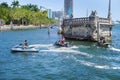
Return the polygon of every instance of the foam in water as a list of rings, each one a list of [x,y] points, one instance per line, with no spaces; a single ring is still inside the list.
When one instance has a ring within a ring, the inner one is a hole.
[[[108,49],[115,51],[120,52],[120,49],[114,48],[115,47],[111,47]]]
[[[78,46],[64,47],[57,48],[53,46],[55,45],[51,44],[32,44],[34,45],[30,45],[30,47],[34,47],[39,49],[39,52],[60,52],[69,53],[78,54],[92,58],[93,56],[87,53],[81,52],[77,50],[74,49],[79,48]],[[43,48],[44,48],[44,49],[43,50]]]
[[[65,48],[67,47],[63,47],[59,48],[50,48],[47,50],[40,50],[40,52],[60,52],[69,53],[78,54],[89,57],[90,58],[94,57],[93,56],[87,53],[82,52],[75,50],[71,48],[67,48],[69,47]]]
[[[77,60],[79,59],[73,58],[78,62],[79,62],[84,65],[87,66],[96,68],[101,69],[114,69],[112,70],[120,69],[120,67],[119,66],[115,66],[103,65],[99,65],[95,63],[90,62],[82,60]]]
[[[44,47],[50,47],[54,45],[52,44],[34,44],[32,45],[29,46],[31,47],[39,48]]]
[[[67,48],[63,47],[61,48],[50,48],[47,50],[39,50],[42,52],[60,52],[73,53],[79,53],[79,51],[74,50]]]
[[[120,56],[115,56],[117,57],[113,56],[115,57],[111,56],[113,57],[103,56],[104,55],[98,57],[100,58],[108,60],[111,60],[120,61]]]

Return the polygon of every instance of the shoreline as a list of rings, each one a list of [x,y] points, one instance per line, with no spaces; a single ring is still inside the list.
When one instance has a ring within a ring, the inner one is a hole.
[[[1,26],[0,27],[0,31],[15,30],[23,30],[30,29],[43,28],[47,28],[47,25],[36,26],[34,25],[18,25],[20,26],[16,25],[11,26],[13,25],[3,25]]]

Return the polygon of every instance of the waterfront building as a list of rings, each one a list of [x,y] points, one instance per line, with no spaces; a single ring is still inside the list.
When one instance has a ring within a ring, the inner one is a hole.
[[[44,11],[48,9],[43,6],[40,6],[40,11]]]
[[[119,23],[120,23],[120,20],[115,21]]]
[[[59,19],[60,20],[63,16],[63,11],[52,11],[52,18],[55,19]]]
[[[64,17],[67,18],[72,18],[73,16],[73,0],[64,0]]]

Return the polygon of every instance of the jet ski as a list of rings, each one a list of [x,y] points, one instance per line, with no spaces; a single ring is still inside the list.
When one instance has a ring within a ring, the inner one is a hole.
[[[106,42],[104,43],[98,42],[98,46],[102,47],[109,48],[110,44],[111,43]]]
[[[55,46],[62,47],[69,47],[69,45],[70,47],[69,42],[66,42],[63,44],[62,45],[60,41],[56,41],[54,44]]]
[[[39,51],[35,48],[31,46],[29,46],[26,48],[25,48],[21,45],[17,45],[12,48],[11,49],[12,52],[37,52]]]
[[[110,42],[109,42],[104,38],[106,37],[101,37],[99,41],[98,42],[98,46],[108,48],[110,47]]]

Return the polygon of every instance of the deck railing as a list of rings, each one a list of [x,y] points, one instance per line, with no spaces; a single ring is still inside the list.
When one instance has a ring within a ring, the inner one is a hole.
[[[107,18],[99,18],[99,22],[102,23],[109,23],[109,19]]]
[[[79,18],[65,19],[63,21],[63,25],[65,26],[76,25],[89,24],[94,23],[96,20],[94,19],[96,18],[90,19],[90,17],[81,17],[83,18]],[[109,19],[107,18],[98,18],[97,22],[98,21],[103,24],[109,24]]]

